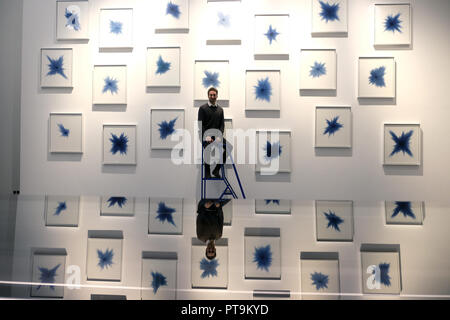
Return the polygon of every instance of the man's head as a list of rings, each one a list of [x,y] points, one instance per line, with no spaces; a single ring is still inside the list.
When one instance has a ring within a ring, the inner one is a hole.
[[[216,257],[216,250],[214,241],[212,240],[211,242],[210,240],[206,248],[205,255],[210,261]]]
[[[216,102],[218,97],[218,90],[216,88],[212,87],[211,86],[208,90],[208,98],[209,102],[213,105],[215,105]]]

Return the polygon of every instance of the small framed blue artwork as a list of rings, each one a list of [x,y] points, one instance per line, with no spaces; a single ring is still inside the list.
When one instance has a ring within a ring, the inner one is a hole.
[[[242,27],[244,23],[243,10],[240,0],[236,1],[213,1],[209,0],[207,6],[203,20],[204,26],[204,30],[206,30],[206,45],[240,45],[242,36]]]
[[[151,47],[147,49],[147,87],[180,87],[180,47]]]
[[[148,233],[151,234],[182,234],[183,226],[183,199],[169,198],[150,198],[149,203],[149,210]]]
[[[281,79],[280,70],[246,70],[246,101],[245,106],[246,110],[255,110],[266,111],[281,110]]]
[[[40,83],[42,88],[73,88],[73,49],[69,48],[43,48],[41,51],[41,70]]]
[[[419,166],[421,163],[421,133],[420,124],[386,124],[384,126],[384,165],[405,165]]]
[[[121,196],[106,196],[101,198],[101,205],[100,216],[133,216],[135,211],[135,198],[131,197]]]
[[[83,153],[83,132],[82,113],[51,113],[49,121],[49,153]]]
[[[136,154],[136,134],[137,130],[136,125],[103,125],[103,165],[137,165]]]
[[[346,36],[348,31],[348,24],[347,20],[348,8],[348,0],[312,0],[312,36],[319,36],[323,37],[328,36],[330,37],[335,36]]]
[[[393,57],[359,57],[359,69],[358,92],[358,98],[377,98],[394,99],[396,95],[396,65]]]
[[[347,106],[317,106],[315,114],[315,148],[352,148],[352,118],[351,107]]]
[[[64,298],[65,272],[65,266],[67,253],[65,249],[34,249],[32,256],[32,281],[35,285],[31,285],[31,297],[52,298]]]
[[[374,46],[411,46],[411,6],[408,2],[402,4],[375,4],[374,7],[375,25]]]
[[[208,102],[208,96],[207,91],[210,87],[214,87],[218,89],[218,102],[224,101],[228,101],[230,97],[229,89],[230,85],[229,62],[228,60],[215,60],[217,61],[195,60],[194,85],[194,100]]]
[[[291,132],[286,130],[279,131],[273,130],[269,131],[265,130],[256,130],[256,142],[257,146],[255,171],[263,175],[274,175],[280,173],[291,173]]]
[[[254,37],[255,59],[278,59],[285,60],[289,59],[289,49],[290,39],[289,34],[290,30],[289,23],[289,14],[257,14],[255,17],[255,35]]]
[[[99,47],[106,49],[131,49],[133,46],[133,9],[129,8],[125,9],[100,9],[99,36]]]
[[[421,201],[385,201],[385,210],[386,224],[391,225],[422,225],[424,218],[424,203]]]
[[[176,252],[143,252],[142,257],[141,293],[141,300],[176,300],[177,278],[177,261],[178,257]]]
[[[354,232],[353,201],[316,201],[316,229],[317,241],[353,241]]]
[[[331,49],[313,50],[311,49],[302,49],[300,53],[300,90],[337,90],[337,66],[336,49]]]
[[[93,105],[127,105],[127,65],[94,65],[93,80]]]
[[[258,214],[291,214],[291,201],[289,200],[275,199],[270,199],[256,200],[255,198],[255,213]]]
[[[56,30],[57,40],[89,40],[89,1],[57,1],[57,28]]]
[[[87,280],[98,281],[121,281],[122,277],[122,258],[123,236],[122,231],[115,231],[92,230],[88,231],[87,254]]]
[[[56,196],[50,195],[45,197],[45,218],[46,226],[78,227],[79,220],[80,202],[80,197],[72,196]]]
[[[157,21],[157,25],[155,29],[156,33],[189,33],[189,0],[159,0],[156,4],[156,15],[155,20]],[[152,8],[154,9],[155,3],[154,5],[152,1]]]
[[[184,109],[151,109],[151,149],[182,149],[184,133],[183,132],[185,126],[184,119],[185,114]]]

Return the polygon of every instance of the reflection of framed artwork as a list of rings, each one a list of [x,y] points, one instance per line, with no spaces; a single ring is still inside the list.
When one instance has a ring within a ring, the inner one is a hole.
[[[259,130],[256,131],[257,147],[257,156],[255,168],[255,172],[261,172],[261,174],[266,174],[289,173],[291,170],[290,150],[291,146],[291,131],[267,131]]]
[[[352,148],[352,120],[351,107],[337,106],[317,106],[315,114],[315,148]]]
[[[197,60],[195,63],[194,95],[194,100],[199,101],[207,101],[208,97],[207,90],[211,87],[218,89],[218,101],[222,100],[229,101],[229,61],[203,61]]]
[[[183,220],[183,199],[167,198],[150,198],[149,203],[149,213],[148,234],[182,234]]]
[[[322,50],[302,49],[300,55],[300,90],[337,90],[337,69],[336,65],[337,61],[336,54],[336,50],[332,49],[328,50]]]
[[[375,23],[374,46],[407,46],[411,45],[411,7],[409,3],[405,3],[401,4],[375,4],[374,8]]]
[[[275,199],[266,199],[262,200],[255,200],[255,213],[258,214],[291,214],[291,201],[289,200]]]
[[[83,138],[82,133],[82,113],[73,114],[67,113],[51,113],[49,123],[50,130],[49,131],[49,153],[83,153],[82,142]]]
[[[38,283],[38,285],[31,285],[31,297],[59,298],[63,298],[64,294],[65,276],[65,266],[67,253],[65,249],[35,249],[32,256],[32,283]]]
[[[100,21],[99,48],[123,48],[128,49],[133,47],[133,9],[100,9]]]
[[[45,48],[41,50],[41,73],[40,82],[42,88],[73,88],[73,49],[59,48]]]
[[[180,47],[152,47],[147,49],[147,87],[180,87]]]
[[[222,203],[222,207],[224,218],[224,226],[231,226],[232,222],[233,210],[233,200],[229,200],[231,201],[228,201],[223,204]]]
[[[348,0],[312,0],[312,36],[333,36],[346,35],[348,31],[347,13],[348,13]]]
[[[420,124],[384,124],[384,165],[412,165],[417,166],[421,164],[421,133]]]
[[[395,98],[396,92],[396,67],[394,58],[389,57],[385,58],[365,57],[359,57],[359,73],[358,98],[388,98],[392,99]]]
[[[121,281],[122,261],[122,256],[123,236],[122,231],[89,231],[88,234],[87,257],[87,280],[119,281]]]
[[[151,109],[151,149],[172,149],[177,146],[179,146],[182,141],[180,137],[177,140],[173,141],[171,139],[174,134],[182,134],[184,127],[184,109]]]
[[[386,224],[409,225],[422,225],[424,217],[424,203],[420,201],[386,201],[385,204],[386,220]]]
[[[246,70],[246,110],[280,110],[281,104],[281,81],[280,70]]]
[[[85,40],[89,39],[89,1],[57,1],[57,27],[56,32],[57,40]]]
[[[354,230],[353,207],[353,201],[316,201],[316,229],[317,241],[353,241]]]
[[[242,29],[243,21],[241,1],[222,1],[219,3],[216,1],[211,1],[209,0],[207,6],[206,14],[203,20],[204,22],[204,29],[207,33],[206,45],[241,45]]]
[[[133,216],[135,209],[135,199],[131,197],[119,196],[108,196],[104,197],[101,197],[101,207],[100,216]]]
[[[103,104],[112,105],[116,104],[125,105],[127,104],[127,67],[124,65],[113,65],[109,66],[105,65],[94,65],[93,82],[93,105]]]
[[[157,4],[157,16],[156,18],[157,22],[156,33],[187,33],[189,30],[189,0],[160,0]]]
[[[142,300],[176,300],[177,278],[177,261],[178,257],[176,252],[143,252],[142,257],[141,295]]]
[[[78,227],[80,201],[80,197],[68,196],[46,196],[45,205],[45,216],[46,226],[57,226],[74,227]]]
[[[121,165],[136,165],[136,125],[103,125],[103,164],[106,165],[114,164]]]
[[[272,15],[268,14],[263,14],[261,15],[255,15],[255,37],[254,35],[255,42],[254,46],[255,50],[255,57],[264,56],[272,56],[289,57],[289,14],[276,14]]]

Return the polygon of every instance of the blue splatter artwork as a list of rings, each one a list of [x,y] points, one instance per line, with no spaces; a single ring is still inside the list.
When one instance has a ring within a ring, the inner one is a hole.
[[[65,201],[63,202],[58,202],[58,205],[56,209],[55,210],[54,215],[59,216],[62,212],[63,211],[67,210],[67,205]]]
[[[265,199],[265,204],[268,205],[270,204],[271,201],[274,205],[275,204],[280,205],[280,200]]]
[[[176,209],[169,207],[163,202],[159,202],[158,206],[157,213],[158,214],[155,219],[159,220],[162,224],[163,223],[166,221],[176,227],[176,225],[173,219],[173,215],[176,211]]]
[[[339,131],[343,126],[342,124],[338,122],[339,118],[339,116],[336,116],[330,120],[326,119],[327,125],[327,126],[324,131],[323,134],[324,135],[328,134],[329,137]]]
[[[122,34],[123,24],[122,22],[118,21],[116,21],[110,20],[110,33],[117,35]]]
[[[270,82],[268,77],[264,78],[266,79],[260,79],[258,80],[258,84],[254,86],[254,90],[255,98],[256,100],[260,100],[270,102],[270,101],[272,94],[272,86]]]
[[[58,265],[51,269],[44,268],[42,267],[38,267],[40,274],[39,281],[42,283],[55,283],[55,277],[57,276],[56,272],[58,268],[59,268],[61,264],[58,264]],[[49,286],[51,290],[55,290],[55,286]],[[39,285],[37,288],[38,291],[42,286],[43,285]]]
[[[165,120],[159,123],[158,122],[159,130],[158,128],[160,135],[160,139],[164,140],[169,136],[173,134],[176,130],[175,128],[175,124],[178,118],[177,116],[175,119],[168,121],[170,122],[165,121]]]
[[[217,87],[216,88],[220,86],[219,75],[219,73],[218,72],[214,72],[206,71],[205,69],[204,73],[205,77],[202,79],[202,83],[205,88],[213,87]]]
[[[72,30],[79,31],[81,30],[80,22],[79,17],[75,10],[69,10],[69,8],[66,8],[65,13],[65,18],[67,19],[65,27]]]
[[[64,72],[64,56],[60,56],[59,58],[51,59],[47,54],[47,58],[49,62],[48,66],[49,70],[47,74],[47,76],[59,75],[66,79],[68,78]]]
[[[119,90],[118,85],[118,80],[108,76],[104,80],[104,86],[102,92],[104,94],[108,92],[109,91],[113,96],[113,94],[117,94]]]
[[[327,23],[330,21],[340,21],[339,18],[338,13],[340,6],[339,8],[339,3],[329,4],[331,3],[327,2],[319,1],[321,6],[321,10],[320,14],[322,21],[323,19]]]
[[[201,278],[203,279],[207,277],[217,277],[218,275],[217,268],[219,264],[217,259],[208,260],[204,257],[200,262],[200,268],[203,272],[202,271]]]
[[[106,249],[104,252],[99,249],[97,249],[97,254],[99,261],[97,265],[103,270],[103,269],[111,267],[113,265],[113,261],[114,253],[113,249]]]
[[[390,155],[390,157],[400,152],[402,152],[404,156],[406,154],[405,153],[412,157],[413,157],[413,155],[410,149],[410,140],[413,134],[413,129],[405,134],[404,130],[402,133],[399,138],[394,132],[390,131],[389,132],[391,136],[391,137],[395,144],[393,150]]]
[[[402,22],[400,19],[400,13],[396,14],[398,15],[390,15],[386,17],[384,23],[385,31],[392,31],[394,34],[395,32],[396,31],[402,33],[401,28],[402,28],[401,24]]]
[[[276,42],[276,38],[280,33],[274,28],[272,28],[272,25],[270,25],[268,30],[267,33],[264,34],[270,42],[270,46],[275,39]]]
[[[224,13],[220,12],[217,13],[218,17],[218,25],[226,28],[230,27],[230,15],[225,15]]]
[[[322,272],[315,272],[311,274],[312,285],[316,287],[316,290],[324,289],[328,289],[329,276],[321,273]]]
[[[339,224],[343,223],[345,221],[340,217],[335,214],[335,213],[330,210],[329,209],[329,213],[323,212],[328,222],[327,228],[331,228],[330,227],[335,230],[340,232],[341,231],[339,228]]]
[[[65,128],[63,124],[57,124],[59,131],[62,137],[69,137],[70,130],[66,128]]]
[[[380,263],[378,267],[379,267],[380,275],[379,279],[381,284],[385,285],[386,286],[390,286],[391,284],[390,280],[391,278],[389,275],[390,264],[388,263]],[[377,271],[377,269],[375,269],[374,268],[373,273],[374,275]],[[374,278],[377,279],[377,277]]]
[[[158,290],[161,286],[167,286],[167,278],[161,273],[152,271],[151,273],[152,279],[151,286],[153,289],[153,293],[156,294]]]
[[[170,1],[167,5],[166,10],[166,15],[170,15],[174,17],[175,19],[179,19],[181,13],[180,10],[179,5],[175,4],[171,2]]]
[[[127,153],[129,139],[123,132],[118,138],[118,136],[112,133],[111,134],[111,138],[109,139],[112,145],[110,152],[114,155],[118,152],[122,155],[126,155]]]
[[[264,153],[264,157],[266,161],[271,161],[269,160],[274,159],[280,156],[282,152],[282,147],[279,142],[275,142],[271,144],[268,140],[263,148]]]
[[[253,260],[257,265],[257,269],[265,270],[265,271],[269,272],[269,269],[272,264],[272,254],[271,247],[272,246],[268,245],[267,246],[257,247],[256,246],[253,255]]]
[[[397,217],[396,216],[400,213],[402,213],[405,218],[407,217],[411,217],[412,219],[416,219],[416,217],[413,211],[411,206],[411,202],[400,201],[396,201],[395,204],[396,206],[392,213],[391,218]]]
[[[125,197],[111,197],[107,200],[108,204],[108,207],[112,207],[116,205],[121,208],[127,203],[127,198]]]
[[[322,63],[315,61],[313,66],[310,66],[311,69],[309,75],[311,76],[309,77],[315,78],[322,77],[320,76],[326,75],[326,70],[325,63]]]
[[[375,85],[377,87],[384,87],[386,86],[384,76],[385,76],[386,68],[383,66],[381,66],[381,67],[373,69],[370,72],[369,82],[371,85]]]
[[[169,68],[171,67],[171,63],[163,60],[161,55],[160,55],[156,63],[157,67],[156,73],[157,75],[160,74],[160,75],[164,74],[168,71],[172,69]]]

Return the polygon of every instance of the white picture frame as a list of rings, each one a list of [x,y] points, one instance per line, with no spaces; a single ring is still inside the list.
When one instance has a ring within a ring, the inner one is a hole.
[[[254,53],[256,59],[263,59],[267,57],[283,59],[289,59],[290,29],[289,18],[289,14],[256,14],[255,17]]]
[[[76,196],[63,196],[47,195],[45,198],[45,225],[49,227],[78,227],[79,220],[80,204],[80,197]]]
[[[135,197],[115,196],[102,196],[100,199],[100,216],[134,216],[135,212]]]
[[[394,57],[359,57],[359,64],[358,93],[358,98],[379,98],[394,99],[396,96],[396,65]]]
[[[264,200],[255,199],[255,213],[258,214],[283,214],[290,215],[291,213],[291,200],[277,199],[262,199]]]
[[[30,296],[32,297],[47,298],[64,298],[65,274],[65,266],[67,253],[65,249],[42,249],[42,253],[39,249],[35,249],[32,255],[32,275],[31,281],[37,285],[31,285]],[[62,252],[55,252],[60,251]]]
[[[49,120],[49,153],[83,153],[83,118],[81,113],[50,113]]]
[[[89,40],[89,1],[57,1],[56,36],[56,40]]]
[[[374,46],[411,46],[412,31],[411,33],[412,26],[411,21],[411,3],[400,3],[394,4],[374,4]]]
[[[163,109],[151,108],[151,149],[164,149],[171,150],[175,148],[179,149],[183,149],[183,147],[180,148],[180,143],[183,143],[183,131],[185,128],[185,109]],[[173,135],[180,135],[178,139],[172,141]]]
[[[335,49],[301,49],[300,56],[300,90],[337,90],[337,57]]]
[[[180,87],[180,63],[181,51],[180,47],[149,47],[147,50],[147,76],[146,87]]]
[[[396,166],[400,165],[403,166],[421,166],[421,156],[422,148],[421,143],[422,141],[420,124],[416,123],[406,124],[385,123],[383,128],[384,132],[384,145],[383,158],[384,160],[383,165]]]
[[[385,219],[387,225],[423,225],[424,215],[424,201],[385,201]]]
[[[190,5],[189,0],[159,0],[156,5],[157,5],[156,16],[156,24],[155,33],[189,33],[189,9]]]
[[[93,72],[93,105],[127,105],[127,65],[95,65]]]
[[[316,106],[315,117],[315,148],[352,148],[352,112],[350,106]]]
[[[142,263],[141,286],[141,300],[176,300],[177,284],[177,271],[178,257],[176,252],[143,252]]]
[[[223,101],[230,101],[230,81],[229,60],[196,60],[194,68],[194,100],[208,102],[208,97],[207,90],[211,87],[218,89],[218,102]]]
[[[315,202],[316,230],[316,237],[317,241],[345,241],[352,242],[354,235],[354,224],[353,201],[342,201],[319,200]]]
[[[242,40],[242,28],[244,20],[242,5],[240,0],[233,1],[207,1],[207,6],[203,20],[203,30],[206,30],[206,45],[240,45]]]
[[[86,272],[88,281],[116,281],[120,282],[122,278],[122,264],[123,236],[121,231],[88,231],[87,252],[87,261],[86,265],[87,269]],[[114,233],[114,235],[108,235],[108,233]]]
[[[137,144],[136,140],[137,132],[137,126],[133,124],[103,124],[103,165],[137,165]]]
[[[348,31],[348,0],[311,0],[312,4],[312,21],[311,32],[312,36],[336,36],[347,35]]]
[[[100,10],[99,33],[99,49],[133,49],[133,9],[131,8],[105,8]]]
[[[69,48],[41,48],[41,69],[40,84],[41,88],[73,88],[73,49]]]
[[[277,111],[281,109],[281,70],[246,70],[246,99],[245,108],[246,110]]]
[[[280,173],[291,173],[291,131],[285,130],[257,130],[256,133],[256,145],[257,143],[255,172],[259,173],[262,175],[266,174],[268,175],[272,175]],[[281,154],[279,151],[281,146]],[[270,142],[270,148],[268,147]]]
[[[183,231],[183,199],[169,198],[149,198],[148,234],[166,234],[181,235]]]

